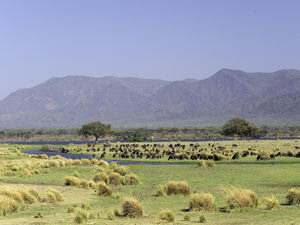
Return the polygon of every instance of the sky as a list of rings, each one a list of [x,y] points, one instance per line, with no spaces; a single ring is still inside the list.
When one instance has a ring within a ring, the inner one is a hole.
[[[190,78],[203,79],[212,75],[222,68],[238,69],[250,72],[258,71],[263,72],[269,72],[281,69],[300,69],[300,47],[300,1],[296,0],[25,0],[0,0],[0,99],[21,88],[32,87],[53,77],[60,77],[68,75],[84,75],[97,77],[108,76],[151,78],[170,80],[178,80]]]

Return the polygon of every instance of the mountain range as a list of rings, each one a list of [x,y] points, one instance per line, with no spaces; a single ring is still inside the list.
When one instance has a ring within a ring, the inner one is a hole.
[[[209,78],[201,80],[190,79],[177,81],[168,81],[153,79],[106,77],[98,78],[82,76],[68,76],[61,78],[53,78],[35,87],[16,91],[0,101],[0,128],[26,128],[77,127],[87,122],[98,120],[106,123],[110,123],[115,127],[179,127],[212,126],[223,124],[227,119],[237,116],[244,117],[257,124],[286,125],[293,125],[300,124],[300,70],[281,70],[270,73],[249,73],[238,70],[222,69]]]

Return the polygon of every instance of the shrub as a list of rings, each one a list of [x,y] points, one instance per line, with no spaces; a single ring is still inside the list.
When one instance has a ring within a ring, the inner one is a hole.
[[[185,195],[185,196],[190,194],[190,189],[187,183],[188,182],[182,181],[170,181],[166,184],[165,189],[165,191],[167,195]]]
[[[120,166],[116,168],[115,167],[114,172],[119,174],[123,176],[125,176],[127,174],[129,169],[127,167],[123,166]]]
[[[287,199],[287,201],[289,205],[296,204],[300,204],[300,188],[290,188],[288,191],[288,193],[286,197]]]
[[[116,216],[113,210],[110,210],[107,214],[107,218],[110,220],[115,220]]]
[[[80,187],[84,188],[85,189],[89,189],[90,187],[89,182],[86,180],[82,179],[81,181],[80,179]]]
[[[161,185],[159,185],[158,188],[156,195],[157,196],[165,196],[166,194],[165,186]]]
[[[215,199],[213,195],[209,193],[202,193],[200,194],[196,194],[192,195],[189,205],[189,209],[192,211],[211,211],[215,209]]]
[[[191,216],[189,215],[185,215],[184,217],[184,221],[190,221],[191,220]]]
[[[84,165],[90,165],[91,163],[92,162],[88,159],[81,159],[81,164]]]
[[[25,189],[21,190],[19,190],[19,192],[21,195],[24,202],[24,203],[28,204],[32,204],[38,202],[38,200],[36,196],[35,196],[27,190]]]
[[[167,210],[162,210],[164,211],[160,212],[159,216],[159,220],[163,222],[170,223],[175,221],[175,217],[174,213],[170,210],[166,209]]]
[[[275,208],[279,208],[279,202],[277,198],[273,195],[272,196],[263,198],[262,200],[262,204],[263,204],[265,209],[270,210]]]
[[[98,164],[101,168],[102,167],[108,168],[109,167],[109,163],[103,160],[98,160]]]
[[[78,171],[74,171],[74,172],[73,176],[79,178],[80,177],[80,173]]]
[[[215,167],[215,162],[210,160],[202,160],[198,162],[198,167],[207,168],[211,168]]]
[[[108,184],[117,185],[122,185],[123,183],[123,177],[118,173],[111,173],[108,177]]]
[[[137,185],[139,183],[138,178],[138,176],[134,174],[129,174],[125,176],[124,179],[124,185]]]
[[[126,217],[134,218],[137,217],[142,217],[143,215],[143,207],[136,199],[132,198],[125,198],[122,204],[122,215]]]
[[[0,196],[0,210],[2,215],[5,215],[11,213],[17,212],[18,210],[21,206],[21,204],[17,202],[13,199],[7,196]]]
[[[75,208],[71,207],[70,207],[67,209],[67,213],[75,213]]]
[[[2,188],[1,190],[0,188],[0,195],[6,196],[13,199],[14,200],[18,203],[23,204],[24,202],[21,194],[16,190],[10,190],[6,188]]]
[[[103,182],[107,183],[108,181],[108,177],[104,172],[100,172],[96,174],[93,179],[94,182]]]
[[[216,162],[212,161],[207,160],[206,162],[206,166],[207,168],[211,168],[215,167],[215,163]]]
[[[65,179],[65,185],[68,186],[74,186],[79,187],[81,183],[80,179],[76,178],[78,177],[71,176],[67,176],[63,179]]]
[[[204,215],[200,215],[199,219],[199,223],[206,223],[206,219]]]
[[[242,189],[231,187],[233,188],[227,189],[225,189],[225,196],[227,203],[230,208],[236,208],[253,207],[257,207],[258,202],[258,198],[256,194],[256,193],[251,190],[247,189]]]
[[[112,194],[112,189],[107,185],[103,182],[101,182],[97,184],[98,195],[99,194],[101,196],[111,196]]]
[[[49,202],[54,203],[63,201],[63,197],[61,193],[55,189],[51,188],[50,187],[47,191],[47,198]]]
[[[86,222],[87,222],[87,221],[89,217],[89,213],[85,210],[81,209],[77,209],[75,213],[74,221],[79,224]]]

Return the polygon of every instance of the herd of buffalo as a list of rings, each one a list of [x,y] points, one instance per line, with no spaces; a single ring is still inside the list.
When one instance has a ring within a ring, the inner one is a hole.
[[[111,158],[126,159],[159,159],[166,158],[169,160],[212,160],[216,161],[233,159],[231,160],[236,160],[242,157],[255,156],[257,160],[270,160],[280,156],[293,157],[300,157],[300,152],[296,146],[294,151],[281,151],[277,149],[269,151],[258,150],[254,148],[250,148],[242,150],[239,149],[237,144],[233,144],[229,147],[222,146],[211,143],[208,143],[204,146],[197,143],[193,143],[187,144],[183,143],[169,144],[139,144],[133,143],[131,144],[127,143],[125,144],[118,144],[88,145],[85,151],[92,153],[94,157],[101,159]],[[63,153],[68,153],[74,150],[66,148],[62,148],[59,150]],[[82,152],[82,147],[78,147],[75,151]]]

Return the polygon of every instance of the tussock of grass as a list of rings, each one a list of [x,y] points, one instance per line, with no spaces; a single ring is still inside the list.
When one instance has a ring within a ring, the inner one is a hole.
[[[65,179],[65,185],[68,186],[72,186],[79,187],[81,183],[81,180],[78,178],[74,176],[67,176],[63,179]]]
[[[137,175],[130,173],[132,174],[127,174],[124,178],[124,185],[137,185],[139,183],[139,179]]]
[[[61,202],[64,200],[63,197],[63,195],[57,190],[53,188],[49,188],[47,191],[47,197],[48,201],[52,203]]]
[[[191,191],[189,186],[187,182],[183,181],[169,181],[164,187],[163,191],[164,191],[166,195],[182,195],[186,196],[190,194]]]
[[[170,210],[167,209],[162,211],[159,214],[159,220],[164,223],[170,223],[175,221],[175,217],[174,213]]]
[[[189,205],[189,210],[192,211],[213,211],[215,208],[215,198],[212,194],[208,193],[201,193],[197,194],[193,194],[191,197],[191,199]]]
[[[116,168],[113,170],[116,174],[117,173],[121,175],[121,176],[125,176],[128,172],[129,170],[129,168],[124,166],[120,166]]]
[[[258,204],[258,199],[257,195],[254,191],[247,189],[242,189],[233,187],[224,190],[225,194],[225,198],[229,207],[232,208],[238,208],[251,207],[256,208]]]
[[[115,185],[122,185],[123,183],[123,177],[118,173],[114,173],[116,172],[112,173],[108,176],[108,184]]]
[[[131,198],[125,198],[122,204],[122,215],[125,217],[135,218],[138,217],[142,217],[144,212],[143,211],[143,207],[135,198],[129,197]]]
[[[215,167],[215,162],[210,160],[200,160],[198,163],[198,167],[207,168],[211,168]]]
[[[75,213],[74,222],[78,224],[81,224],[88,221],[89,215],[89,214],[86,210],[78,208],[79,209],[76,209]]]
[[[273,194],[272,196],[266,197],[263,198],[261,202],[263,206],[264,209],[269,210],[277,208],[279,208],[279,204],[280,205],[278,200]]]
[[[296,204],[300,204],[300,188],[290,188],[288,191],[288,193],[286,197],[287,201],[288,204],[291,205]]]
[[[103,182],[101,182],[97,184],[97,190],[99,195],[102,196],[111,196],[112,194],[112,190],[108,185]]]
[[[97,172],[99,173],[95,174],[94,179],[93,177],[94,182],[103,182],[107,183],[108,181],[108,177],[106,173],[102,172]]]

